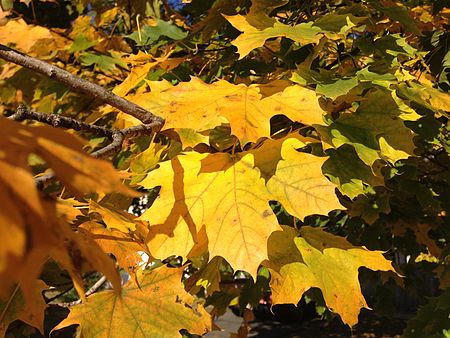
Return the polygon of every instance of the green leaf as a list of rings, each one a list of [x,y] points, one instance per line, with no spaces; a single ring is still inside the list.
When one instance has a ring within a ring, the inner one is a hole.
[[[407,32],[411,32],[419,36],[422,36],[422,34],[413,18],[409,14],[407,8],[401,4],[392,2],[389,3],[389,5],[379,3],[378,0],[375,1],[371,0],[371,5],[378,10],[382,12],[392,20],[399,22],[406,28]]]
[[[416,57],[417,50],[406,42],[406,38],[402,38],[399,34],[390,34],[392,35],[387,35],[380,38],[375,41],[373,46],[375,50],[375,53],[387,61],[391,64],[398,61],[398,56],[403,55],[412,58]]]
[[[74,40],[68,51],[70,52],[68,53],[75,53],[77,52],[86,50],[96,45],[100,41],[94,41],[90,40],[86,37],[84,35],[80,35],[74,38]]]
[[[143,26],[140,31],[136,31],[131,34],[125,36],[135,42],[137,46],[146,46],[151,44],[157,41],[161,36],[165,36],[173,40],[180,40],[185,38],[188,33],[182,30],[171,22],[157,19],[155,26]]]
[[[314,21],[314,26],[318,26],[323,30],[342,34],[346,34],[350,30],[355,27],[359,24],[367,19],[366,17],[357,17],[351,14],[344,14],[330,13],[320,17]]]
[[[343,194],[348,196],[352,199],[361,194],[366,194],[370,187],[380,186],[384,186],[384,179],[380,174],[375,175],[371,168],[364,163],[358,156],[354,148],[346,144],[336,149],[337,150],[331,149],[326,152],[331,156],[324,164],[322,168],[324,174],[328,176],[332,182],[338,186],[338,188]]]
[[[319,83],[316,88],[316,92],[332,99],[335,99],[340,96],[348,93],[352,89],[358,85],[358,79],[355,77],[345,79],[338,79],[330,83]]]
[[[380,88],[376,90],[369,92],[354,113],[348,113],[344,114],[327,127],[317,125],[316,128],[319,132],[326,148],[332,147],[337,148],[344,144],[349,144],[353,146],[361,159],[367,166],[373,166],[376,160],[381,159],[394,164],[398,160],[407,158],[412,155],[415,148],[413,141],[414,133],[406,126],[401,118],[402,114],[392,92],[385,89]]]
[[[403,333],[405,338],[423,338],[421,337],[437,338],[446,337],[446,330],[447,334],[450,327],[450,289],[447,289],[444,293],[439,296],[434,298],[430,298],[428,303],[422,306],[417,313],[418,314],[408,322],[407,327]]]
[[[89,66],[93,65],[100,70],[105,73],[109,74],[114,72],[118,68],[115,66],[119,66],[123,68],[127,68],[127,64],[120,59],[113,57],[105,55],[99,55],[87,52],[80,55],[80,61],[83,66]]]

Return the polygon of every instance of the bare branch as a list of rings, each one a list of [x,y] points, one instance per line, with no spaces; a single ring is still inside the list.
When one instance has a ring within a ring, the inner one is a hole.
[[[95,84],[80,78],[64,70],[52,65],[14,50],[4,45],[0,44],[0,57],[7,61],[17,64],[41,74],[66,85],[74,90],[100,100],[140,120],[145,124],[152,124],[155,132],[160,131],[164,123],[163,119],[153,114],[140,106],[117,95]]]

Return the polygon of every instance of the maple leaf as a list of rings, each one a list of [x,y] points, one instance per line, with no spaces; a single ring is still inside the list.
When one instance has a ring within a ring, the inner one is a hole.
[[[31,300],[26,301],[19,286],[15,286],[6,301],[0,300],[0,337],[4,337],[9,324],[16,320],[20,320],[39,329],[40,332],[43,333],[44,325],[44,313],[46,305],[42,295],[43,290],[47,289],[45,283],[39,280],[33,280],[30,284],[30,291],[33,295]]]
[[[350,144],[354,147],[358,155],[365,164],[371,167],[377,159],[382,159],[394,164],[398,160],[407,158],[412,155],[415,148],[413,140],[414,134],[412,130],[405,126],[403,119],[404,115],[407,120],[410,114],[403,114],[391,92],[380,88],[376,90],[369,92],[356,111],[350,114],[343,114],[329,126],[315,126],[319,132],[326,149],[331,147],[338,148],[344,144]]]
[[[0,264],[0,296],[10,288],[12,284],[19,283],[26,298],[32,294],[31,280],[38,276],[42,265],[50,256],[54,258],[67,270],[74,280],[75,286],[80,295],[84,297],[84,288],[81,276],[85,268],[94,268],[105,273],[116,287],[120,289],[120,279],[113,263],[94,242],[73,232],[67,224],[57,217],[55,203],[48,200],[41,199],[36,188],[34,179],[29,171],[27,158],[29,153],[37,154],[49,163],[59,176],[72,190],[80,195],[86,192],[119,190],[125,193],[135,194],[130,189],[123,186],[118,175],[111,164],[90,157],[82,152],[82,144],[78,139],[63,131],[48,127],[28,127],[1,117],[0,124],[4,132],[0,144],[3,152],[0,156],[0,199],[8,209],[2,209],[0,214],[3,221],[0,225],[0,233],[6,234],[0,253],[2,260]],[[99,177],[98,172],[102,172],[102,178]],[[26,250],[24,243],[28,243]]]
[[[113,53],[111,53],[111,56],[107,55],[99,55],[92,53],[88,52],[84,52],[80,54],[79,60],[83,66],[90,66],[94,65],[94,68],[99,70],[107,74],[111,74],[117,71],[117,66],[121,67],[126,69],[127,67],[126,63]]]
[[[164,258],[174,255],[187,256],[197,239],[197,232],[204,226],[208,239],[208,247],[211,257],[222,256],[237,270],[245,270],[255,276],[259,263],[266,258],[265,244],[269,235],[278,228],[277,222],[268,204],[270,200],[279,200],[288,211],[302,219],[307,215],[318,213],[325,213],[342,207],[335,194],[335,186],[322,175],[321,167],[326,159],[298,152],[294,148],[306,145],[297,139],[293,138],[283,141],[282,147],[276,142],[271,142],[265,151],[258,150],[256,157],[260,165],[267,170],[266,163],[278,163],[276,173],[268,179],[266,188],[259,169],[255,167],[253,151],[233,156],[222,153],[206,155],[191,152],[181,155],[170,161],[161,163],[159,168],[149,173],[140,185],[149,189],[157,185],[161,186],[160,195],[149,210],[140,217],[150,222],[148,244],[152,255],[158,258]],[[271,151],[269,147],[274,147],[276,151]],[[276,149],[280,151],[281,155],[277,154]]]
[[[16,47],[25,52],[30,52],[38,40],[45,39],[51,40],[53,37],[51,33],[48,29],[39,26],[29,25],[22,19],[16,20],[11,20],[6,23],[6,25],[0,27],[0,43],[5,44],[15,44]]]
[[[314,22],[303,23],[292,26],[280,23],[279,21],[274,22],[272,26],[261,29],[256,28],[248,21],[246,17],[241,15],[229,16],[223,15],[230,23],[230,24],[243,33],[231,43],[238,48],[239,59],[241,59],[248,55],[253,49],[263,46],[266,40],[275,37],[286,37],[302,44],[317,43],[323,35],[319,27],[313,26]]]
[[[171,54],[171,51],[166,53],[161,57],[154,57],[141,51],[140,51],[135,55],[131,55],[123,60],[130,63],[134,66],[131,69],[130,73],[124,81],[113,89],[114,93],[123,97],[140,83],[143,83],[150,70],[158,67],[162,67],[167,70],[174,68],[184,60],[180,58],[170,61],[169,58]]]
[[[136,230],[136,225],[135,216],[126,212],[109,208],[101,205],[90,199],[89,204],[89,209],[90,213],[96,213],[100,214],[101,218],[106,225],[110,229],[117,229],[125,233],[130,232]]]
[[[339,201],[349,206],[346,212],[337,212],[338,224],[314,215],[311,220],[348,233],[348,226],[390,220],[393,212],[409,216],[384,230],[398,237],[407,230],[425,252],[416,258],[439,262],[440,289],[450,284],[442,234],[445,221],[447,186],[445,167],[448,135],[445,126],[449,117],[448,75],[450,55],[444,46],[450,10],[435,0],[415,7],[390,2],[367,1],[363,9],[349,2],[324,2],[269,0],[169,1],[159,8],[159,1],[136,1],[127,9],[123,0],[110,10],[98,1],[78,1],[68,20],[60,21],[67,8],[52,5],[58,0],[44,0],[58,15],[45,16],[35,0],[2,0],[3,11],[19,4],[29,25],[13,12],[0,12],[0,41],[130,98],[169,121],[160,135],[132,135],[112,161],[130,173],[119,177],[112,166],[91,158],[81,150],[84,144],[66,132],[24,126],[0,119],[1,134],[0,145],[0,335],[17,317],[42,330],[42,285],[35,286],[43,266],[49,259],[69,273],[84,304],[74,308],[66,324],[81,322],[81,336],[179,336],[180,327],[202,334],[212,324],[202,308],[195,314],[193,298],[185,294],[179,279],[188,277],[185,287],[212,306],[214,315],[223,315],[232,301],[257,303],[256,293],[266,288],[271,273],[274,303],[297,302],[307,288],[321,288],[327,306],[352,326],[365,303],[358,281],[359,267],[386,270],[382,281],[396,274],[381,252],[351,245],[344,239],[314,228],[278,230],[281,218],[296,223],[296,219],[342,208]],[[23,102],[42,112],[62,114],[89,123],[120,129],[142,124],[138,119],[109,107],[96,108],[100,101],[68,93],[66,87],[20,66],[0,62],[0,113],[9,112]],[[160,195],[140,220],[125,212],[136,195],[122,180],[152,189],[151,196],[160,190]],[[200,269],[192,275],[192,269],[141,271],[143,251],[153,260],[182,255]],[[83,275],[96,269],[114,284],[115,295],[111,290],[85,299]],[[242,289],[220,281],[228,260],[234,269],[248,270],[254,278],[259,265],[257,281]],[[30,172],[41,172],[48,165],[62,184],[48,184],[40,193]],[[140,28],[124,38],[123,13],[134,16]],[[132,278],[122,294],[117,265],[125,268]],[[91,150],[105,141],[105,137],[85,132]],[[247,336],[249,318],[244,311],[244,324],[233,337]],[[431,44],[420,44],[421,32],[432,34]],[[274,203],[283,210],[278,221],[271,209]],[[135,45],[153,45],[134,56]],[[89,206],[85,194],[92,193],[89,214],[79,212]],[[170,47],[163,42],[168,39],[184,39]],[[426,76],[413,70],[426,67]],[[438,326],[430,335],[443,335]],[[345,197],[337,199],[335,185]],[[230,40],[240,54],[234,57]],[[58,278],[45,278],[46,282],[57,283]],[[361,237],[366,245],[375,238]],[[163,276],[151,285],[152,276]],[[92,221],[77,225],[88,216]],[[436,222],[428,223],[430,214]]]
[[[450,108],[450,95],[437,89],[424,85],[413,82],[408,83],[402,83],[397,86],[397,92],[399,96],[403,97],[413,102],[418,103],[427,108],[442,114],[449,116]]]
[[[276,218],[268,204],[270,197],[258,170],[254,168],[253,157],[250,153],[240,157],[222,153],[206,155],[190,152],[169,161],[161,163],[159,168],[149,173],[140,185],[148,188],[161,185],[160,195],[150,209],[140,217],[151,222],[148,245],[152,255],[158,258],[165,258],[173,254],[185,257],[191,249],[194,242],[198,242],[197,234],[204,226],[208,239],[208,247],[211,257],[222,256],[237,270],[245,270],[256,276],[257,269],[262,260],[267,259],[266,242],[270,234],[279,228]]]
[[[322,173],[321,169],[327,158],[319,157],[310,154],[296,151],[296,149],[306,145],[298,139],[288,139],[283,144],[281,151],[281,157],[284,159],[278,163],[276,173],[267,182],[267,188],[274,200],[278,200],[290,214],[297,217],[302,220],[306,216],[314,214],[326,214],[335,209],[341,209],[342,207],[335,193],[335,185],[328,180]]]
[[[336,149],[330,149],[326,152],[331,157],[323,164],[322,169],[323,171],[345,196],[346,195],[352,199],[361,194],[367,194],[367,187],[384,186],[384,179],[381,173],[381,168],[372,168],[368,166],[361,160],[353,147],[349,145],[344,145]]]
[[[313,91],[297,85],[286,87],[285,83],[277,83],[272,87],[265,85],[253,85],[247,86],[243,84],[235,85],[223,80],[208,84],[197,78],[193,77],[190,82],[183,82],[174,87],[166,81],[147,81],[152,91],[126,97],[165,119],[165,128],[187,128],[197,131],[203,131],[211,129],[229,121],[232,133],[238,137],[242,144],[256,141],[259,137],[270,137],[270,118],[277,114],[283,114],[292,120],[307,124],[323,124],[322,117],[324,112],[320,107],[316,95]]]
[[[201,305],[194,305],[193,297],[186,293],[181,282],[183,269],[168,268],[164,266],[150,271],[146,270],[138,273],[138,286],[129,282],[122,290],[121,295],[108,291],[99,292],[87,298],[89,302],[71,308],[69,316],[58,325],[54,330],[79,323],[81,335],[88,337],[94,336],[99,337],[120,338],[129,336],[138,337],[174,337],[179,336],[179,330],[185,329],[194,334],[203,334],[211,330],[211,318]]]
[[[170,22],[157,19],[152,26],[147,25],[143,26],[141,30],[134,32],[126,37],[133,40],[137,46],[146,46],[151,44],[158,40],[161,36],[165,36],[171,39],[176,40],[180,40],[186,37],[188,33],[183,31],[175,25]]]
[[[248,13],[245,17],[250,24],[255,28],[262,29],[273,26],[277,21],[275,18],[269,16],[273,10],[282,6],[289,2],[287,0],[252,0],[252,4]]]
[[[140,239],[138,235],[127,234],[115,229],[108,229],[96,222],[86,222],[79,226],[79,231],[86,231],[89,236],[101,247],[103,251],[113,254],[117,261],[119,266],[127,270],[131,274],[135,274],[137,267],[143,263],[141,253],[144,252],[149,254],[149,251],[143,240]]]
[[[87,204],[83,202],[80,202],[73,198],[63,199],[58,197],[56,206],[57,218],[64,218],[67,222],[71,223],[76,220],[77,216],[83,215],[79,207],[83,208],[87,206]]]
[[[319,228],[305,226],[300,229],[300,234],[293,228],[284,227],[284,231],[273,233],[268,242],[269,252],[269,265],[272,277],[270,284],[272,292],[272,298],[273,304],[291,303],[297,304],[304,292],[313,287],[317,287],[321,289],[326,305],[330,310],[339,314],[344,322],[350,326],[356,325],[358,318],[361,307],[368,307],[361,291],[358,279],[358,268],[363,267],[374,270],[389,271],[395,272],[390,262],[384,258],[381,251],[371,251],[363,247],[357,247],[352,245],[344,238],[330,234]]]
[[[223,258],[216,256],[210,261],[201,269],[190,277],[186,283],[188,288],[187,290],[192,294],[197,294],[201,287],[205,289],[210,296],[216,291],[220,291],[220,287],[221,275],[219,268],[223,263]]]

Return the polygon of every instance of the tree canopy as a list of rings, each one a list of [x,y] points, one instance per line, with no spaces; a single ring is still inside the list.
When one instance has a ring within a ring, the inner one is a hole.
[[[450,4],[446,1],[178,0],[91,0],[2,0],[0,15],[0,147],[0,336],[64,335],[74,323],[83,337],[172,337],[202,335],[214,329],[213,320],[235,304],[243,314],[270,291],[272,305],[314,301],[322,317],[338,316],[350,328],[357,324],[361,308],[371,308],[381,315],[392,316],[396,309],[395,292],[401,287],[421,308],[404,331],[405,337],[438,337],[450,335],[449,269],[450,211],[450,55],[449,46]],[[67,309],[57,323],[48,324],[52,309]],[[249,317],[244,315],[243,325],[232,337],[246,337]]]

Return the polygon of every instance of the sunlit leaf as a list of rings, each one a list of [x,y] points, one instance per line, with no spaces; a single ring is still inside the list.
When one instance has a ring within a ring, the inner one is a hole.
[[[239,59],[241,59],[248,55],[253,49],[263,46],[266,40],[275,37],[286,37],[302,44],[317,43],[322,36],[320,27],[314,27],[313,22],[303,23],[293,26],[283,24],[277,21],[270,27],[263,29],[259,29],[251,25],[247,20],[245,16],[239,15],[225,17],[235,28],[243,33],[232,42],[238,49]]]
[[[172,269],[165,267],[161,267],[154,270],[139,272],[138,277],[138,286],[130,282],[123,289],[120,296],[111,291],[103,291],[88,297],[88,302],[71,308],[70,315],[53,330],[57,330],[70,325],[80,324],[80,331],[83,336],[110,337],[120,337],[129,336],[131,332],[134,337],[175,337],[179,335],[179,330],[184,329],[196,334],[202,334],[211,330],[211,318],[201,305],[195,304],[193,297],[184,291],[181,281],[182,269]]]
[[[258,170],[254,168],[253,157],[250,153],[240,158],[222,153],[206,155],[190,152],[163,163],[160,167],[152,172],[139,184],[148,188],[161,185],[160,195],[150,209],[140,217],[151,222],[149,248],[154,257],[166,258],[157,254],[187,255],[197,238],[197,234],[204,226],[208,239],[208,247],[211,257],[222,256],[237,270],[245,270],[255,275],[259,265],[267,256],[265,243],[272,232],[278,229],[276,218],[269,206],[270,197]],[[155,241],[159,241],[156,247],[159,252],[154,252]],[[169,248],[174,250],[168,253]],[[250,199],[251,203],[246,202]]]
[[[253,85],[247,86],[242,84],[235,85],[223,80],[207,84],[197,78],[192,78],[190,82],[184,82],[174,87],[165,81],[159,82],[148,82],[151,92],[128,97],[133,101],[166,119],[165,128],[187,128],[198,131],[208,130],[228,121],[231,126],[232,133],[238,137],[243,144],[256,141],[259,137],[270,136],[270,117],[279,114],[284,114],[292,120],[308,124],[322,124],[322,118],[323,110],[321,109],[314,91],[298,86],[282,86],[268,90],[266,86]],[[265,96],[266,92],[271,94]]]
[[[267,183],[267,188],[274,200],[279,201],[288,212],[292,215],[302,219],[306,216],[314,214],[328,214],[331,210],[343,208],[342,207],[335,193],[335,185],[328,180],[322,173],[321,169],[326,159],[309,154],[296,151],[296,149],[305,145],[297,139],[288,139],[283,144],[281,152],[281,156],[283,160],[279,162],[275,175],[270,178]]]
[[[297,231],[291,228],[284,228],[284,232],[275,232],[269,240],[269,255],[272,278],[270,283],[272,290],[272,298],[273,304],[292,303],[296,305],[304,292],[313,287],[318,287],[322,292],[327,307],[340,315],[344,323],[352,326],[357,323],[360,309],[368,306],[362,294],[358,279],[358,269],[363,266],[372,270],[395,271],[389,261],[384,258],[381,251],[370,251],[363,247],[357,247],[350,244],[345,238],[333,235],[318,228],[302,227],[299,238]]]

